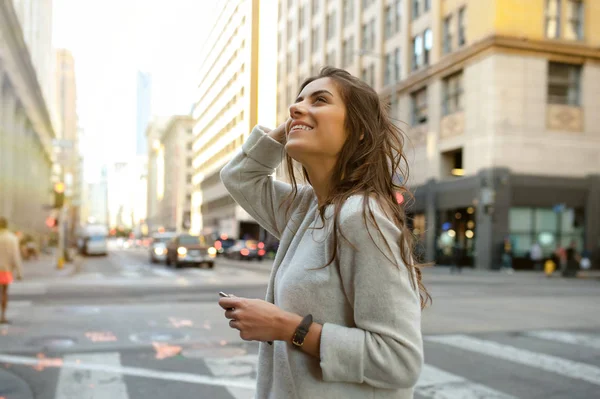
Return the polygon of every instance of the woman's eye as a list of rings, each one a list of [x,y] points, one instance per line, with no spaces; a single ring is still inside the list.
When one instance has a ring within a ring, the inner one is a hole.
[[[317,97],[315,101],[316,102],[326,102],[326,99],[323,97]]]

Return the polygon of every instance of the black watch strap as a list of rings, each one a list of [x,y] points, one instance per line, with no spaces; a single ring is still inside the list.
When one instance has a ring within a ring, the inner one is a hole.
[[[292,338],[292,343],[295,347],[299,348],[303,345],[305,338],[309,331],[310,326],[312,325],[313,319],[312,315],[308,313],[308,315],[304,317],[302,321],[295,331],[295,332]]]

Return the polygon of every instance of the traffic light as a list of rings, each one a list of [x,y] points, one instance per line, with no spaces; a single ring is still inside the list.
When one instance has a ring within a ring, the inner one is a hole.
[[[60,182],[54,184],[54,207],[55,209],[60,208],[62,208],[64,204],[65,191],[65,187],[64,183]]]

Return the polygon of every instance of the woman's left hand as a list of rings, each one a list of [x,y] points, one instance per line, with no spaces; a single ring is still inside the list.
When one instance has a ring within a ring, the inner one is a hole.
[[[230,319],[229,326],[240,331],[240,336],[243,340],[268,341],[280,340],[282,336],[282,327],[286,312],[273,304],[263,300],[255,299],[242,298],[232,296],[219,299],[219,305],[225,310],[225,318]]]

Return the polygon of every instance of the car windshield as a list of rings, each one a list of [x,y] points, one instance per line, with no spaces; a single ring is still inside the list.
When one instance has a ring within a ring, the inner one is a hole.
[[[172,237],[168,236],[162,236],[158,237],[154,237],[153,240],[154,243],[165,243],[172,239]]]
[[[180,236],[179,239],[179,244],[182,245],[205,245],[205,241],[204,237],[200,236]]]
[[[97,242],[105,240],[107,238],[104,236],[90,236],[89,239],[89,241],[93,242]]]

